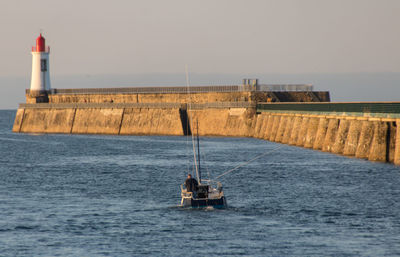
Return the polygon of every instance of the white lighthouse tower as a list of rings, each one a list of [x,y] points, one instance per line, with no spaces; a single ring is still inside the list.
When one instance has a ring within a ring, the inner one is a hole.
[[[39,95],[46,94],[51,88],[50,84],[49,67],[49,58],[50,48],[45,46],[45,38],[40,34],[36,41],[36,46],[32,47],[32,70],[31,85],[30,89],[31,95]]]

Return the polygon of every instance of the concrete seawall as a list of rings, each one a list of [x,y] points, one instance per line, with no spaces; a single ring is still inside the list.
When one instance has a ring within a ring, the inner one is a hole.
[[[253,137],[281,143],[370,160],[400,164],[400,132],[397,128],[400,123],[400,116],[382,113],[376,113],[362,114],[358,113],[297,111],[279,110],[259,110],[254,103],[246,102],[223,102],[215,103],[192,104],[189,109],[188,104],[174,103],[143,103],[121,104],[114,103],[98,104],[22,104],[18,110],[13,128],[14,133],[51,133],[84,134],[143,135],[183,135],[190,134],[194,126],[198,126],[199,134],[211,136]],[[270,104],[267,108],[276,108],[276,104]]]
[[[266,134],[263,138],[270,141],[275,142],[287,143],[296,146],[310,148],[343,155],[366,159],[373,161],[392,162],[399,164],[399,156],[400,150],[397,126],[398,121],[391,119],[363,118],[357,119],[344,116],[321,116],[302,114],[286,114],[264,113],[256,116],[256,119],[262,120],[269,116],[273,123],[264,129]],[[262,128],[258,135],[263,134]],[[277,135],[274,131],[278,131]]]
[[[29,104],[21,105],[17,112],[12,132],[21,133],[56,133],[79,134],[101,134],[124,135],[183,135],[191,133],[191,129],[186,127],[189,117],[193,120],[188,124],[193,126],[193,121],[198,122],[200,135],[225,136],[253,136],[252,124],[256,112],[255,105],[248,102],[242,102],[226,103],[202,104],[193,104],[190,108],[185,104],[158,103],[150,104]]]

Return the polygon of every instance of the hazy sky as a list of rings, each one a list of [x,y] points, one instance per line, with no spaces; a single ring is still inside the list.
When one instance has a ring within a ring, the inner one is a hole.
[[[0,29],[1,33],[0,56],[0,76],[31,76],[31,58],[30,49],[41,29],[51,48],[50,65],[51,76],[74,74],[127,74],[159,72],[164,73],[182,73],[186,63],[192,71],[199,73],[226,73],[237,74],[260,73],[323,73],[354,72],[400,72],[400,0],[196,0],[70,0],[66,1],[50,0],[0,0]]]

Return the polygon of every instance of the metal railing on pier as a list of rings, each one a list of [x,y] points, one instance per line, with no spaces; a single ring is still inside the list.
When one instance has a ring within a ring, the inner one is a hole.
[[[224,86],[210,86],[184,87],[137,87],[115,88],[93,88],[71,89],[53,89],[48,93],[53,94],[135,94],[160,94],[183,93],[193,93],[216,92],[238,92],[238,86],[232,85],[226,85]]]
[[[258,88],[255,90],[260,91],[313,91],[313,85],[309,84],[261,84],[256,86]]]

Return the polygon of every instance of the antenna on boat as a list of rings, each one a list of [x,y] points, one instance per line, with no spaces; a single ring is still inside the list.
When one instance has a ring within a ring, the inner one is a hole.
[[[186,80],[188,95],[189,93],[189,99],[188,108],[189,114],[188,116],[190,124],[190,127],[193,128],[192,123],[192,116],[190,108],[191,108],[191,97],[189,87],[189,78],[188,69],[188,65],[185,65]],[[201,178],[199,175],[199,166],[197,163],[196,152],[194,138],[193,132],[192,134],[191,132],[193,151],[194,160],[196,175],[197,179],[201,184]]]

